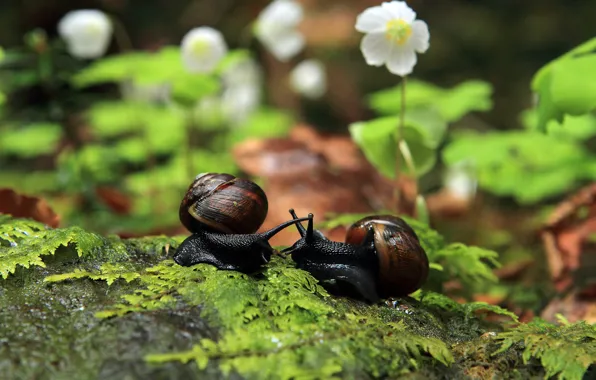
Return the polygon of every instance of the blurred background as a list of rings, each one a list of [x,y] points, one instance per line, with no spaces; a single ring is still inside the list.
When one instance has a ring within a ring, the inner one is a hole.
[[[350,137],[348,125],[373,118],[379,113],[368,95],[399,85],[400,79],[383,68],[367,66],[358,47],[363,36],[354,29],[355,18],[366,8],[380,4],[370,0],[299,0],[305,15],[299,27],[306,40],[306,48],[290,61],[280,62],[251,36],[251,25],[269,2],[222,0],[114,0],[92,1],[5,0],[0,3],[0,45],[6,54],[0,68],[0,89],[5,95],[0,124],[0,188],[7,188],[0,203],[14,204],[16,199],[34,206],[39,218],[55,226],[79,225],[94,231],[126,237],[153,234],[187,234],[178,221],[178,206],[195,173],[210,171],[252,176],[267,191],[270,212],[263,229],[288,219],[287,208],[295,208],[300,215],[313,211],[321,220],[336,213],[369,213],[392,209],[393,180],[376,172]],[[490,248],[499,252],[504,266],[497,271],[503,286],[475,294],[475,299],[505,305],[528,318],[540,312],[550,318],[567,306],[567,315],[596,320],[595,286],[570,287],[569,278],[561,274],[593,265],[584,252],[593,252],[594,227],[585,221],[563,226],[556,223],[570,218],[581,208],[595,209],[588,187],[594,179],[593,165],[571,178],[559,178],[594,151],[594,134],[584,133],[581,141],[573,140],[587,155],[568,158],[576,145],[551,148],[566,158],[535,170],[550,177],[544,191],[522,192],[534,170],[509,166],[498,172],[484,171],[477,189],[475,177],[462,180],[470,190],[463,197],[448,191],[444,150],[458,138],[458,131],[491,132],[528,131],[523,113],[536,103],[529,85],[535,73],[545,64],[594,36],[596,2],[576,0],[476,1],[436,1],[414,0],[407,2],[430,27],[430,49],[419,57],[412,79],[449,89],[471,79],[487,83],[489,103],[449,122],[448,133],[435,148],[437,161],[416,182],[405,176],[401,182],[403,213],[414,215],[415,192],[425,195],[432,226],[448,239]],[[230,49],[248,52],[261,68],[263,91],[258,109],[240,123],[231,122],[216,111],[217,97],[208,102],[186,101],[179,108],[163,107],[164,87],[144,87],[131,82],[99,83],[88,69],[95,63],[68,56],[57,34],[58,21],[71,9],[100,9],[117,20],[107,58],[132,51],[160,52],[165,46],[177,46],[190,29],[204,25],[221,30]],[[319,59],[325,66],[327,91],[321,98],[309,100],[292,90],[288,79],[297,62],[307,58]],[[551,140],[541,146],[519,147],[496,145],[492,148],[530,157],[549,155]],[[569,205],[571,195],[584,189],[584,196],[564,215],[558,205]],[[273,243],[286,246],[295,240],[294,230],[279,235]],[[332,226],[325,230],[333,239],[342,240],[345,229]],[[564,290],[573,297],[551,302],[552,295]],[[78,73],[86,73],[76,86],[71,80]],[[592,118],[584,129],[596,132]],[[552,232],[547,239],[542,235],[545,226]],[[512,140],[532,141],[527,135]]]

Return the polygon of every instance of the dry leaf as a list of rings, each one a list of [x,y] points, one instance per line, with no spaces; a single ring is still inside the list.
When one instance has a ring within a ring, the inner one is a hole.
[[[130,198],[125,194],[119,190],[113,187],[103,186],[97,186],[95,189],[95,193],[102,203],[103,203],[113,212],[120,215],[127,215],[130,213],[132,206],[132,202]]]
[[[542,237],[546,252],[550,271],[557,290],[561,292],[571,287],[580,280],[584,282],[583,276],[593,277],[596,272],[596,244],[589,239],[596,233],[596,183],[582,189],[567,200],[561,203],[553,212],[542,232]]]
[[[14,190],[5,188],[0,190],[0,213],[4,214],[8,214],[18,218],[30,218],[54,228],[58,227],[61,218],[55,213],[44,199],[25,195],[17,193]]]

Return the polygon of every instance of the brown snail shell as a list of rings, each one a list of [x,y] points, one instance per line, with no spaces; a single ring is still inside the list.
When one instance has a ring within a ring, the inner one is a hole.
[[[229,174],[215,173],[204,173],[197,176],[188,189],[180,205],[179,216],[182,223],[189,231],[194,232],[204,230],[232,234],[251,234],[256,232],[264,222],[268,211],[268,202],[264,191],[252,181],[235,177]]]
[[[394,296],[402,296],[412,293],[421,287],[427,279],[429,268],[428,258],[414,230],[401,218],[390,215],[377,215],[364,218],[356,222],[347,230],[346,243],[359,245],[363,242],[369,228],[374,228],[374,244],[379,266],[377,289],[380,296],[384,298]]]

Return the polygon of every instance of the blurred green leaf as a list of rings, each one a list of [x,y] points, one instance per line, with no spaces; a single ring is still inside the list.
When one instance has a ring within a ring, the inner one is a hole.
[[[567,113],[574,115],[580,115],[593,110],[596,106],[596,53],[563,61],[555,65],[552,69],[552,77],[551,90],[553,101],[557,107]]]
[[[245,122],[231,130],[229,138],[232,144],[243,140],[247,138],[269,138],[285,136],[288,134],[295,121],[291,114],[283,110],[272,108],[262,107],[251,114]]]
[[[72,77],[72,84],[81,88],[106,83],[120,82],[135,77],[135,73],[142,71],[147,62],[151,62],[152,54],[144,52],[131,52],[123,54],[110,56],[94,62]]]
[[[475,80],[466,81],[450,89],[444,89],[429,83],[410,79],[407,83],[406,105],[407,110],[418,109],[433,109],[439,112],[440,116],[447,122],[453,122],[458,120],[466,114],[473,111],[486,111],[492,109],[492,86],[486,82]],[[371,95],[369,99],[370,106],[379,113],[386,115],[397,115],[401,109],[401,84],[395,87],[377,92]]]
[[[238,63],[248,59],[252,57],[252,53],[248,50],[242,49],[236,49],[228,52],[228,54],[221,60],[216,69],[216,73],[220,75],[226,70]]]
[[[13,70],[9,73],[2,76],[2,88],[6,91],[14,91],[23,88],[30,87],[36,85],[40,83],[41,79],[37,71],[33,70],[24,69],[22,70]]]
[[[186,121],[185,115],[179,110],[171,108],[153,108],[146,115],[146,131],[145,131],[147,143],[154,153],[168,153],[177,150],[183,145],[183,141],[186,137],[185,125]]]
[[[573,188],[582,179],[596,179],[596,157],[590,155],[578,144],[573,141],[527,131],[514,131],[512,132],[495,132],[483,134],[471,133],[460,134],[443,150],[443,160],[449,165],[465,160],[473,163],[476,168],[480,187],[501,196],[512,196],[521,203],[533,203]]]
[[[538,71],[532,79],[531,88],[536,92],[541,85],[541,82],[545,80],[545,76],[552,70],[552,67],[562,60],[572,58],[581,55],[589,53],[593,53],[596,49],[596,37],[591,39],[574,48],[568,52],[550,62],[544,66],[540,69]]]
[[[88,112],[88,116],[94,134],[98,137],[113,137],[129,132],[141,130],[145,119],[145,111],[149,108],[146,104],[133,102],[103,102],[95,104]]]
[[[180,72],[171,79],[172,87],[172,96],[177,100],[187,104],[193,104],[201,98],[219,92],[220,84],[216,77],[207,75],[192,74],[184,72]]]
[[[566,139],[578,140],[582,141],[590,138],[596,135],[596,116],[589,114],[578,116],[564,115],[562,124],[552,119],[547,123],[546,128],[547,134],[556,137]],[[538,113],[536,109],[528,109],[521,113],[521,121],[524,127],[529,130],[538,130]]]
[[[4,166],[0,172],[0,188],[3,187],[9,188],[31,194],[39,194],[45,192],[49,192],[59,190],[60,184],[57,180],[57,173],[54,171],[32,171],[24,175],[22,171],[18,171],[12,168],[8,171]]]
[[[430,171],[436,162],[436,149],[442,140],[446,129],[446,124],[435,111],[418,109],[406,112],[405,125],[402,135],[411,152],[418,176]],[[349,127],[352,137],[362,150],[369,161],[386,177],[394,178],[397,149],[395,140],[398,117],[382,117],[370,121],[354,123]],[[408,171],[402,155],[401,160],[402,171]]]
[[[6,154],[22,157],[33,157],[54,152],[62,135],[62,129],[59,124],[49,123],[37,123],[16,128],[12,128],[2,131],[2,137],[0,140],[0,150]]]
[[[538,129],[544,131],[549,121],[553,119],[562,123],[564,114],[581,115],[596,109],[596,84],[594,70],[596,63],[596,38],[593,38],[546,65],[537,72],[532,81],[532,90],[539,94],[538,111]]]
[[[368,161],[383,175],[389,178],[395,178],[395,164],[397,151],[395,139],[395,130],[397,121],[397,117],[386,117],[372,120],[368,122],[360,122],[354,123],[349,126],[349,130],[353,140],[358,144],[363,151]]]
[[[139,164],[147,160],[152,155],[170,153],[180,148],[186,135],[185,128],[186,118],[183,110],[167,106],[159,106],[141,102],[108,102],[98,104],[91,109],[89,113],[92,129],[98,137],[111,138],[120,137],[113,147],[112,153],[115,159]]]
[[[114,148],[97,144],[86,144],[79,151],[67,150],[61,153],[57,160],[58,178],[65,190],[69,191],[78,192],[82,191],[93,184],[107,183],[117,180],[120,176],[116,169],[118,161],[118,157],[113,154]]]
[[[147,161],[150,153],[148,148],[146,139],[139,137],[133,137],[129,138],[119,139],[114,145],[114,151],[118,156],[118,158],[124,161],[136,164],[141,164]]]
[[[219,82],[214,75],[195,74],[187,72],[183,66],[179,47],[171,46],[166,46],[156,53],[138,52],[129,53],[108,57],[94,63],[73,77],[73,83],[80,88],[103,83],[116,83],[130,80],[141,85],[170,83],[172,87],[172,95],[175,99],[187,103],[191,103],[207,95],[215,93],[219,90]]]

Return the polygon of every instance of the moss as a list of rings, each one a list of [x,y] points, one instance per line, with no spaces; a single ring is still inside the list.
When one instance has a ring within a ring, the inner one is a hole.
[[[413,296],[376,305],[331,296],[308,273],[295,268],[291,260],[277,255],[258,275],[250,276],[201,264],[188,268],[175,265],[169,257],[181,239],[164,237],[123,240],[113,237],[102,237],[76,228],[51,230],[33,222],[5,219],[0,225],[0,265],[17,262],[0,283],[0,372],[14,374],[13,378],[186,378],[190,377],[301,378],[376,378],[380,377],[441,378],[481,377],[514,378],[559,374],[562,378],[579,379],[586,369],[594,342],[593,325],[517,325],[514,316],[501,308],[480,303],[459,304],[433,291],[423,290]],[[512,322],[495,325],[477,316],[479,311],[503,314]],[[550,359],[565,349],[577,356],[567,358],[565,368]],[[440,265],[448,270],[451,262],[447,258]],[[542,343],[554,348],[548,355]],[[445,244],[438,242],[436,249],[444,249]]]

